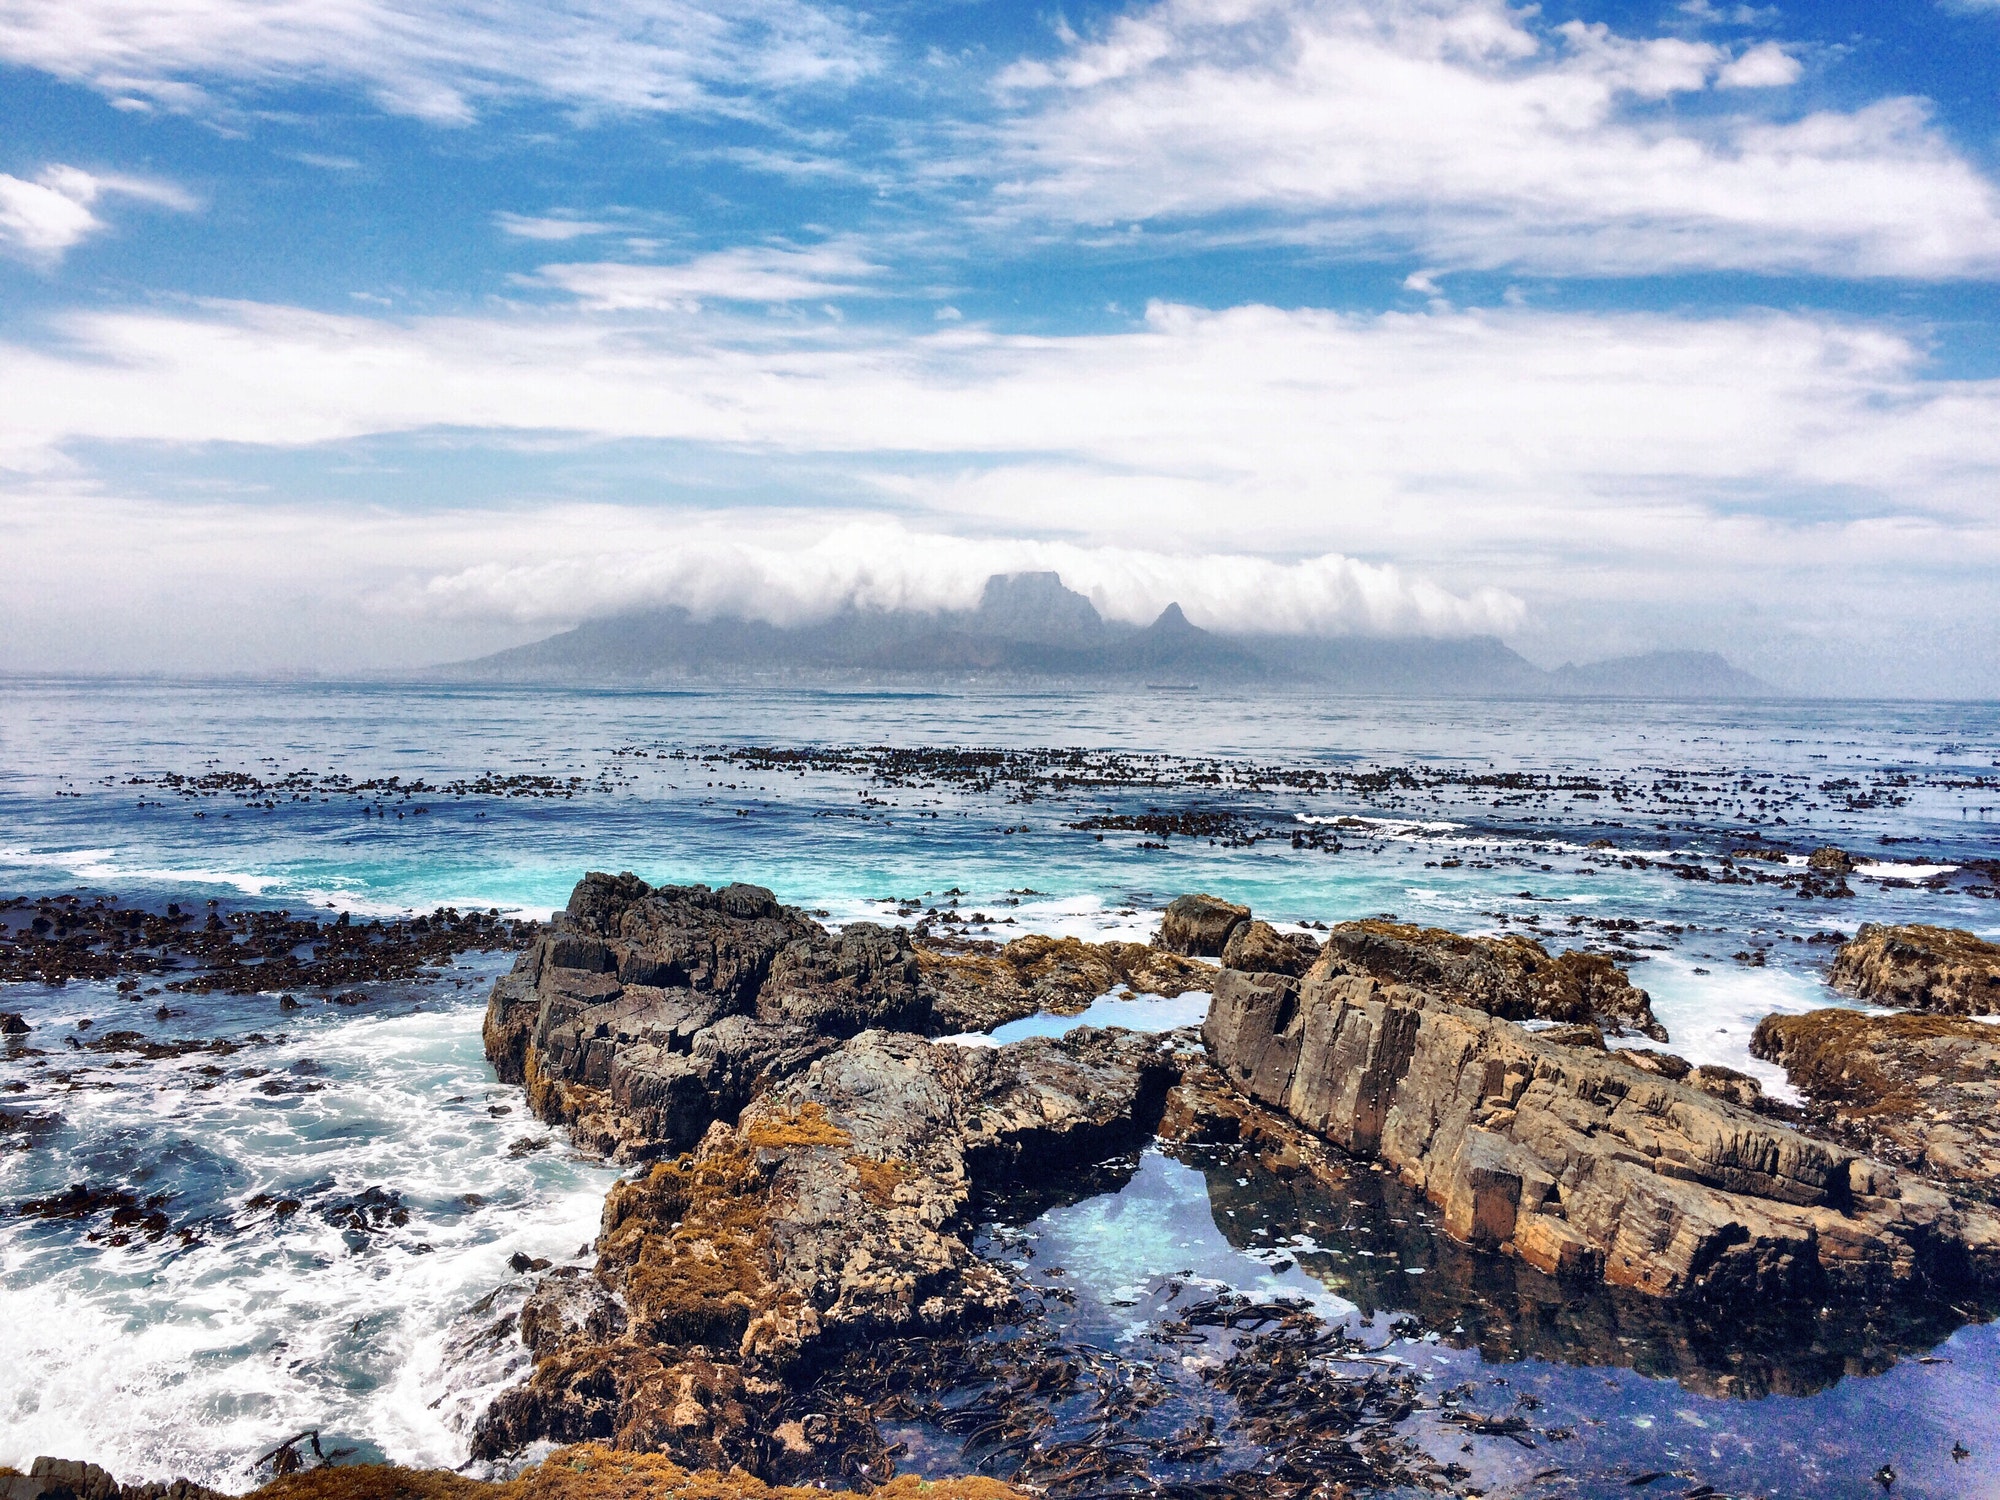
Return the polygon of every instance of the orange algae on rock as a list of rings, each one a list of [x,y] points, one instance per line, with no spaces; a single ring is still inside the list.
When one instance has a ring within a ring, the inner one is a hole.
[[[660,1455],[631,1452],[592,1443],[561,1449],[510,1481],[478,1481],[445,1470],[422,1470],[380,1465],[337,1466],[316,1469],[273,1482],[254,1492],[257,1500],[824,1500],[826,1490],[810,1487],[769,1485],[738,1470],[689,1470]],[[977,1476],[930,1481],[902,1475],[870,1492],[889,1500],[1020,1500],[1021,1492],[993,1479]]]

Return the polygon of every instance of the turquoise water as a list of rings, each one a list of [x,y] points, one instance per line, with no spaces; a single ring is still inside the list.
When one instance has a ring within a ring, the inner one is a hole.
[[[1278,922],[1327,922],[1381,913],[1471,931],[1527,930],[1555,946],[1607,945],[1650,992],[1679,1052],[1779,1077],[1742,1050],[1762,1014],[1826,1003],[1823,937],[1874,919],[1941,921],[2000,938],[1989,860],[2000,857],[2000,712],[1990,706],[1513,704],[1085,694],[563,693],[362,685],[0,682],[0,894],[106,893],[126,902],[421,912],[440,905],[546,913],[588,868],[631,869],[653,881],[750,879],[838,921],[920,914],[996,940],[1031,931],[1145,939],[1166,899],[1197,888],[1244,900]],[[31,1149],[0,1154],[0,1203],[17,1204],[81,1181],[159,1197],[172,1232],[116,1246],[85,1240],[77,1222],[0,1217],[0,1463],[52,1452],[94,1457],[127,1478],[186,1473],[238,1490],[269,1443],[315,1423],[366,1453],[456,1465],[481,1394],[508,1372],[453,1363],[467,1308],[514,1285],[509,1255],[570,1256],[591,1236],[608,1172],[571,1155],[486,1072],[477,1035],[484,990],[504,956],[473,956],[435,983],[375,987],[366,1006],[277,1012],[275,997],[179,996],[165,1021],[101,985],[5,986],[0,1007],[26,1014],[43,1049],[86,1017],[167,1037],[236,1038],[243,1051],[83,1070],[0,1059],[8,1107],[61,1118]],[[1752,1443],[1760,1493],[1862,1495],[1866,1442],[1896,1456],[1900,1494],[1995,1494],[1999,1358],[1983,1325],[1949,1335],[1944,1364],[1869,1363],[1807,1395],[1691,1396],[1672,1364],[1546,1340],[1533,1360],[1497,1346],[1433,1349],[1455,1369],[1532,1363],[1554,1402],[1606,1391],[1594,1418],[1627,1434],[1599,1465],[1666,1462],[1693,1442]],[[1865,859],[1844,897],[1809,896],[1741,872],[1782,868],[1723,857],[1761,841],[1793,852],[1836,841]],[[1106,1279],[1139,1276],[1158,1242],[1109,1200],[1069,1210],[1072,1242],[1099,1246]],[[1162,1164],[1139,1174],[1155,1214],[1242,1253],[1227,1218]],[[1200,1014],[1195,997],[1099,1003],[1102,1018],[1176,1025]],[[951,746],[1084,753],[971,762],[886,753]],[[1345,1317],[1310,1256],[1292,1256],[1291,1280]],[[1494,1493],[1542,1484],[1505,1454],[1492,1460]],[[402,1221],[369,1222],[367,1190],[394,1197]],[[1974,1453],[1955,1466],[1934,1451],[1949,1427]],[[1815,1423],[1864,1435],[1816,1441]]]

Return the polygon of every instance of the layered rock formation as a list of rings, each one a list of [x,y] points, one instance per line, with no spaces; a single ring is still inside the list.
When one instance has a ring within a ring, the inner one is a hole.
[[[1901,925],[1864,924],[1855,937],[1837,951],[1828,982],[1843,992],[1880,1005],[1961,1015],[1989,1015],[2000,1011],[2000,945],[1984,941],[1968,931],[1917,924]]]
[[[2000,1032],[1992,1025],[1957,1017],[1918,1015],[1871,1016],[1831,1007],[1801,1015],[1773,1015],[1760,1022],[1750,1045],[1754,1054],[1784,1066],[1790,1083],[1811,1101],[1811,1126],[1888,1161],[1944,1182],[1955,1192],[2000,1202]]]
[[[1632,1030],[1664,1042],[1668,1034],[1652,1014],[1650,998],[1604,955],[1572,950],[1553,956],[1526,936],[1473,937],[1384,920],[1365,920],[1338,924],[1329,930],[1325,946],[1329,969],[1410,987],[1504,1019],[1594,1024],[1614,1033]]]
[[[475,1453],[498,1457],[538,1440],[606,1439],[714,1468],[740,1464],[761,1475],[815,1475],[828,1458],[789,1406],[837,1351],[873,1339],[954,1329],[996,1317],[1011,1301],[1006,1281],[966,1243],[978,1202],[1031,1181],[1046,1187],[1144,1139],[1157,1119],[1174,1067],[1153,1038],[1089,1030],[992,1049],[937,1045],[913,1033],[933,1020],[907,934],[856,923],[836,938],[756,887],[650,889],[632,877],[588,876],[546,939],[495,987],[486,1028],[488,1051],[503,1077],[521,1080],[535,1109],[606,1153],[641,1162],[682,1152],[619,1184],[607,1200],[594,1268],[549,1272],[521,1312],[521,1330],[536,1359],[532,1376],[494,1403],[475,1431]]]
[[[1440,1207],[1442,1229],[1460,1241],[1498,1248],[1552,1274],[1596,1278],[1663,1298],[1738,1304],[1838,1292],[1867,1297],[2000,1283],[2000,1217],[1882,1163],[1800,1133],[1692,1086],[1618,1062],[1603,1052],[1555,1041],[1419,990],[1341,971],[1338,947],[1329,942],[1327,956],[1305,980],[1224,972],[1203,1034],[1211,1055],[1235,1087],[1355,1155],[1377,1158]]]

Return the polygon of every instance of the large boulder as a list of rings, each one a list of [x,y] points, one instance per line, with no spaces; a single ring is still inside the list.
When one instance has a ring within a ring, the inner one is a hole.
[[[1155,944],[1168,952],[1187,956],[1220,958],[1233,931],[1251,918],[1250,909],[1207,894],[1188,894],[1177,898],[1166,907]]]
[[[1278,973],[1298,977],[1305,975],[1318,955],[1318,944],[1308,937],[1293,937],[1280,933],[1267,922],[1252,920],[1236,925],[1221,954],[1223,967],[1248,972]]]
[[[1773,1015],[1761,1021],[1751,1040],[1752,1053],[1784,1066],[1790,1083],[1809,1099],[1811,1124],[1878,1157],[1949,1184],[1953,1190],[1992,1201],[2000,1200],[2000,1035],[1991,1024],[1957,1017],[1908,1014],[1871,1016],[1838,1007],[1797,1015]]]
[[[1475,937],[1385,920],[1363,920],[1336,924],[1329,931],[1320,962],[1322,972],[1358,974],[1415,988],[1504,1019],[1596,1024],[1615,1034],[1633,1030],[1660,1041],[1668,1034],[1652,1013],[1649,996],[1606,956],[1577,950],[1551,955],[1538,943],[1520,934]]]
[[[1230,1084],[1352,1154],[1377,1159],[1440,1207],[1443,1230],[1455,1239],[1502,1250],[1552,1274],[1595,1278],[1662,1298],[1741,1306],[1767,1299],[1878,1295],[2000,1285],[2000,1215],[1834,1143],[1818,1140],[1680,1081],[1625,1065],[1602,1051],[1547,1039],[1489,1015],[1407,987],[1321,965],[1306,980],[1224,971],[1202,1035]]]
[[[2000,946],[1964,930],[1917,924],[1893,925],[1863,924],[1856,936],[1837,951],[1828,981],[1843,992],[1877,1004],[1907,1009],[1979,1016],[2000,1013]]]
[[[1146,944],[1112,941],[1093,944],[1076,938],[1037,935],[1019,937],[1003,945],[976,941],[945,944],[934,939],[920,940],[916,950],[920,979],[935,1030],[941,1033],[980,1031],[1038,1012],[1076,1014],[1107,993],[1123,988],[1166,996],[1207,989],[1214,980],[1214,968]]]

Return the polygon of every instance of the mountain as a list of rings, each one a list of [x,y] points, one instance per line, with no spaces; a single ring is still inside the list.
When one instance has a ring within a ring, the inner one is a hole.
[[[1661,651],[1610,659],[1583,666],[1567,663],[1550,674],[1554,691],[1565,696],[1608,696],[1677,699],[1737,699],[1773,697],[1777,690],[1760,679],[1737,668],[1716,652]]]
[[[1053,571],[992,576],[972,609],[934,613],[848,609],[809,625],[787,627],[754,620],[699,619],[683,608],[669,607],[592,621],[540,641],[424,674],[455,681],[535,682],[603,686],[730,682],[872,682],[883,678],[960,681],[1109,680],[1177,687],[1261,687],[1329,693],[1473,697],[1548,696],[1737,697],[1767,695],[1771,690],[1712,654],[1666,652],[1546,672],[1491,636],[1462,639],[1224,635],[1195,626],[1175,603],[1144,628],[1104,620],[1087,597],[1066,587]]]

